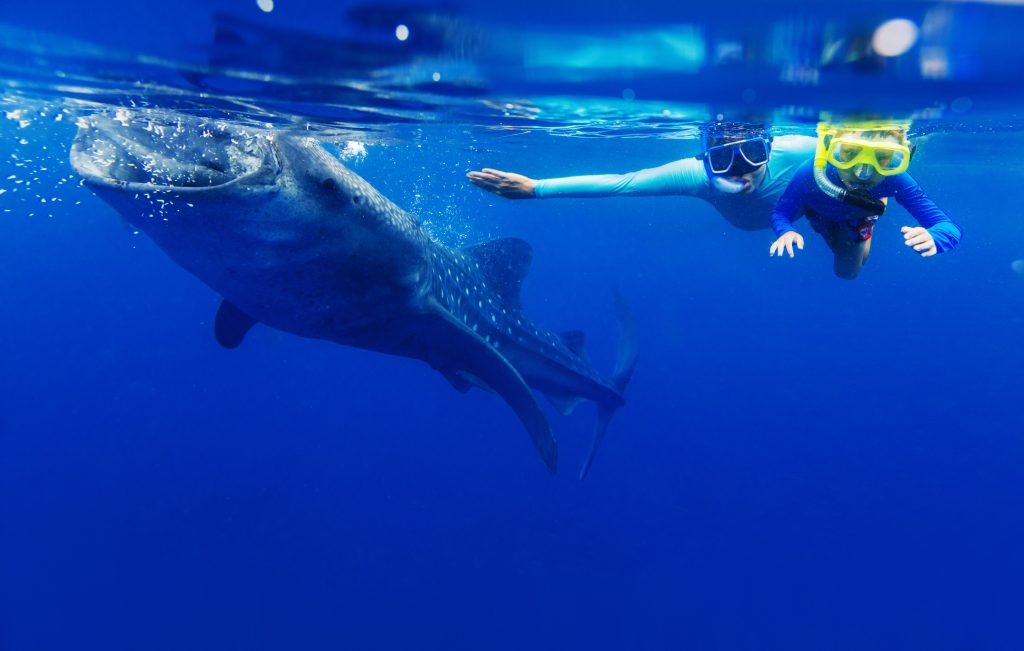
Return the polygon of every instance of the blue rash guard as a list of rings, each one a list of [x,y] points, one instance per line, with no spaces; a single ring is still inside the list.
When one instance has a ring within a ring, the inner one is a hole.
[[[869,216],[868,212],[828,196],[818,187],[813,175],[813,159],[799,167],[772,213],[772,227],[777,237],[793,229],[793,221],[806,213],[814,226],[817,220],[826,224],[845,224],[854,232],[863,227]],[[912,215],[921,226],[925,227],[932,236],[939,253],[950,250],[956,246],[962,237],[962,229],[945,214],[923,191],[914,179],[907,172],[888,177],[869,191],[870,196],[876,199],[892,197]],[[835,167],[828,166],[826,173],[833,182],[842,187]]]
[[[569,177],[539,180],[535,184],[534,195],[539,198],[564,197],[654,196],[671,195],[697,197],[709,203],[733,225],[744,230],[767,229],[772,210],[787,187],[792,176],[803,162],[813,155],[817,140],[811,136],[777,136],[773,141],[766,175],[760,186],[750,193],[730,194],[716,190],[712,186],[701,159],[695,158],[682,159],[659,167],[619,175],[613,174]]]

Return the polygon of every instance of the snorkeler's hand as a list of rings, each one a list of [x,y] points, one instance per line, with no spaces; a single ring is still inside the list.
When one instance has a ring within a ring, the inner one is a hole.
[[[468,181],[483,189],[507,198],[513,199],[534,198],[535,180],[522,175],[486,168],[481,171],[472,171],[467,174]]]
[[[781,236],[771,245],[770,252],[770,256],[782,256],[784,250],[789,253],[789,257],[793,258],[795,254],[793,248],[794,242],[799,250],[803,250],[804,246],[804,240],[802,236],[795,231],[788,231]]]
[[[904,236],[906,245],[911,247],[923,257],[929,257],[937,254],[937,250],[936,245],[932,236],[928,230],[922,227],[911,227],[905,226],[900,229]]]

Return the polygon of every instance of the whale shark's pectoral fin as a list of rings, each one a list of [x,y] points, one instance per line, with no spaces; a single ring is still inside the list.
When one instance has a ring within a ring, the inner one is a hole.
[[[526,428],[535,446],[549,470],[553,473],[557,470],[557,442],[545,415],[533,393],[520,374],[507,359],[481,337],[456,319],[438,304],[430,312],[430,324],[426,329],[436,329],[435,332],[422,332],[432,340],[431,353],[427,361],[447,377],[473,378],[472,384],[485,387],[501,396],[513,410]]]
[[[222,300],[216,315],[214,330],[216,339],[221,346],[230,349],[238,348],[247,333],[257,321],[240,310],[227,300]]]

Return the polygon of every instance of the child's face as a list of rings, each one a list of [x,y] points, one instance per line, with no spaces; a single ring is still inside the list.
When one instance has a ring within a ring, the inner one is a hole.
[[[879,184],[885,177],[877,172],[875,168],[867,164],[859,164],[845,170],[837,169],[841,182],[849,189],[861,189],[868,190]],[[903,144],[902,140],[898,134],[876,131],[849,131],[841,134],[842,136],[864,140],[875,141],[882,143]],[[881,152],[878,155],[879,161],[884,166],[892,155],[891,153]]]

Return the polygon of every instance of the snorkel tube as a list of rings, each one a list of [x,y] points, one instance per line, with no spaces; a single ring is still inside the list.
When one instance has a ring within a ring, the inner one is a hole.
[[[835,134],[836,130],[825,123],[820,123],[817,129],[818,140],[813,165],[813,174],[816,184],[823,193],[837,200],[867,211],[873,215],[883,215],[885,208],[885,204],[879,200],[872,197],[864,190],[850,190],[833,183],[826,175],[828,142]]]

